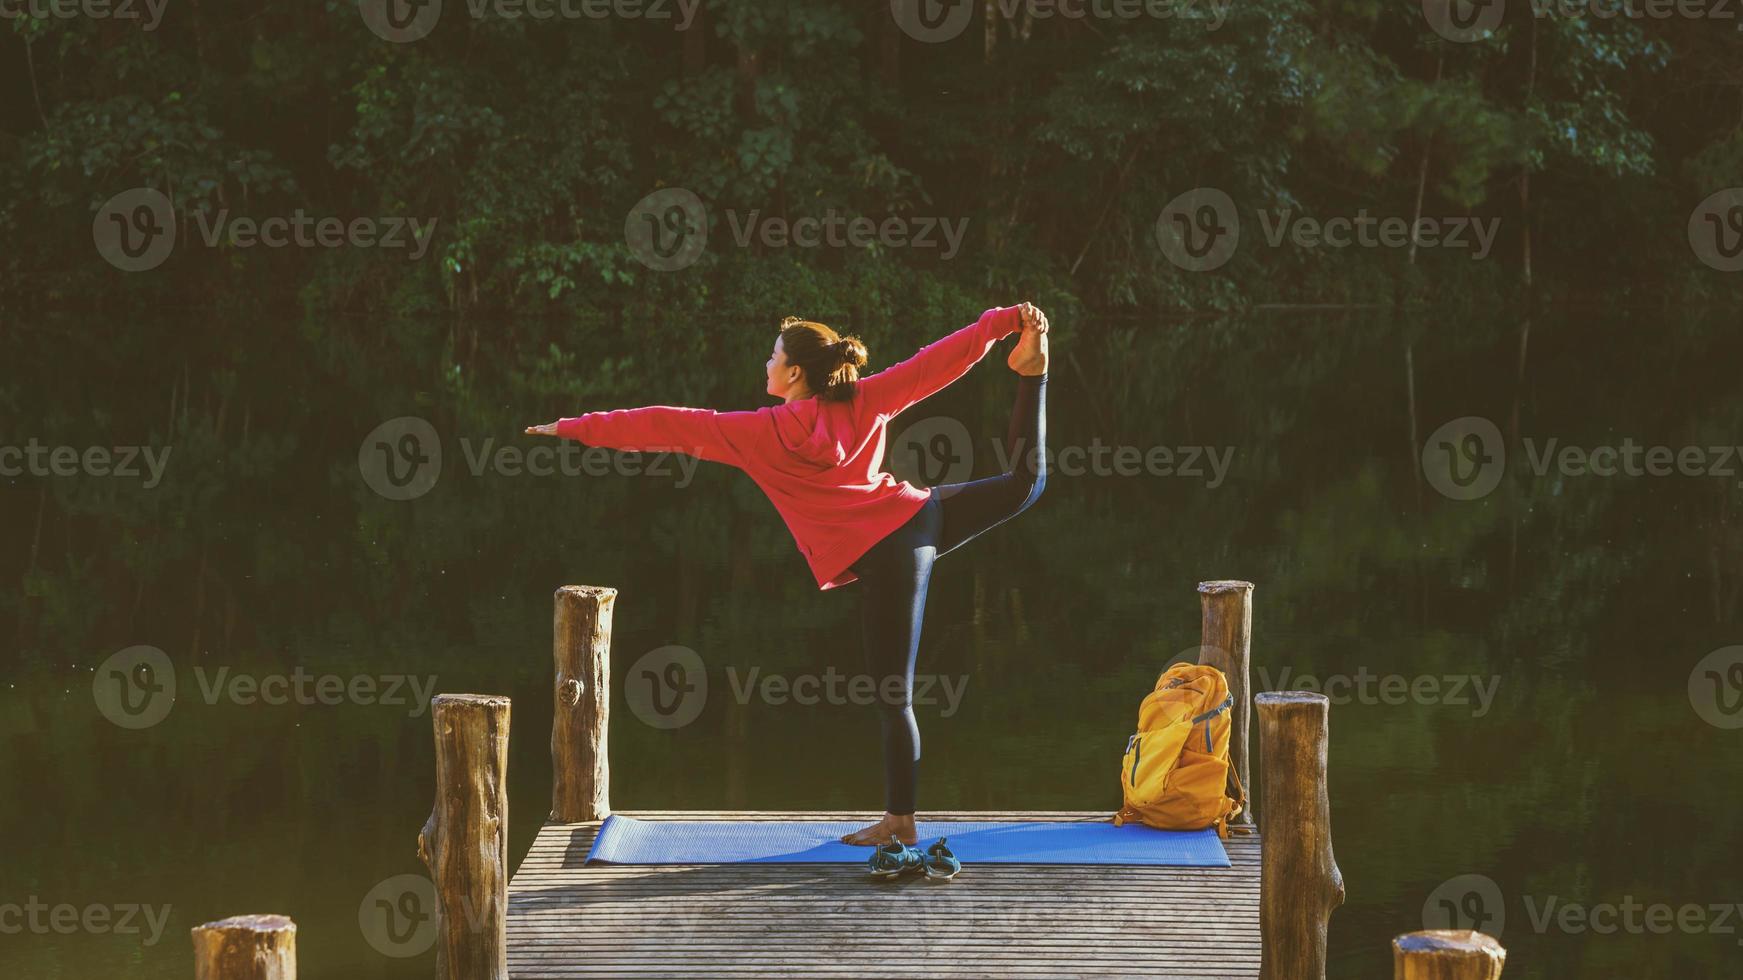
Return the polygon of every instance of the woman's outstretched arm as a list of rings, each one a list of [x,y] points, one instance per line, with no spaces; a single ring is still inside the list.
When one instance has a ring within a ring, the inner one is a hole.
[[[768,424],[761,411],[716,412],[708,409],[666,406],[645,407],[593,412],[526,429],[527,434],[553,435],[590,445],[629,451],[657,451],[678,452],[705,460],[740,466],[755,440],[755,434]]]
[[[892,417],[957,380],[981,360],[998,340],[1021,329],[1020,305],[986,310],[977,321],[924,347],[907,359],[860,380],[857,384],[857,393],[873,411],[884,417]]]

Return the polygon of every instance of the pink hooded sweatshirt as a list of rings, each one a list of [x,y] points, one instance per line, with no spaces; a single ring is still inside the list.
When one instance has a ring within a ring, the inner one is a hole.
[[[858,580],[848,568],[874,544],[907,521],[927,501],[930,492],[882,472],[888,420],[963,376],[1002,338],[1022,328],[1018,307],[987,309],[976,322],[928,345],[906,360],[857,381],[854,398],[840,402],[810,397],[750,411],[719,412],[700,408],[657,406],[587,413],[558,421],[557,435],[590,445],[632,451],[670,451],[740,467],[766,493],[793,535],[822,591]]]

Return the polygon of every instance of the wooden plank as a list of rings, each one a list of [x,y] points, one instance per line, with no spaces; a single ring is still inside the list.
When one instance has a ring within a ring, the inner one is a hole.
[[[1262,847],[1255,835],[1225,841],[1233,868],[971,865],[953,882],[874,880],[857,865],[583,865],[600,823],[547,824],[509,884],[509,973],[516,978],[723,976],[727,977],[1022,977],[1133,976],[1226,980],[1257,977],[1259,965],[1259,870]],[[637,819],[874,821],[882,814],[833,811],[627,811]],[[1101,811],[953,811],[925,816],[928,821],[997,820],[1106,821]]]

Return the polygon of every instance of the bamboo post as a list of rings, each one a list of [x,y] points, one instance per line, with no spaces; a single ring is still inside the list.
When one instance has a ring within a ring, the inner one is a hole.
[[[507,767],[511,701],[508,697],[445,693],[432,699],[436,752],[436,799],[431,815],[418,837],[418,853],[429,869],[437,898],[437,980],[508,980],[506,928],[507,852]]]
[[[1257,697],[1262,765],[1261,858],[1261,980],[1324,980],[1326,973],[1327,928],[1332,911],[1343,903],[1346,890],[1332,850],[1327,783],[1329,698],[1322,694],[1298,691],[1260,693]]]
[[[565,586],[556,590],[553,633],[554,683],[554,710],[551,743],[553,774],[551,821],[568,823],[602,820],[609,814],[609,774],[607,745],[609,702],[609,651],[616,589],[590,586]]]
[[[267,914],[238,916],[200,925],[191,930],[195,964],[195,980],[296,980],[295,938],[296,928],[292,920],[284,915]]]
[[[1431,930],[1400,935],[1393,940],[1395,980],[1500,980],[1507,952],[1497,940],[1483,933],[1466,930]]]
[[[1249,804],[1233,823],[1253,824],[1253,784],[1250,779],[1249,754],[1251,715],[1250,645],[1252,616],[1251,599],[1254,583],[1238,580],[1202,581],[1198,586],[1202,610],[1200,664],[1217,667],[1225,676],[1234,699],[1231,722],[1230,759],[1234,774],[1248,793]],[[1230,786],[1230,797],[1239,798]]]

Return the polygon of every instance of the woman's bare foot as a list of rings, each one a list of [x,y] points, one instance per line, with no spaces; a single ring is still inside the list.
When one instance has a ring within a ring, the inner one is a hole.
[[[905,843],[911,845],[917,844],[918,838],[914,814],[899,815],[886,813],[881,821],[875,824],[839,838],[843,842],[851,845],[866,846],[880,846],[888,844],[893,835]]]
[[[1047,325],[1046,315],[1030,304],[1021,304],[1023,325],[1019,340],[1007,359],[1009,367],[1021,376],[1034,376],[1046,374],[1048,366]]]

